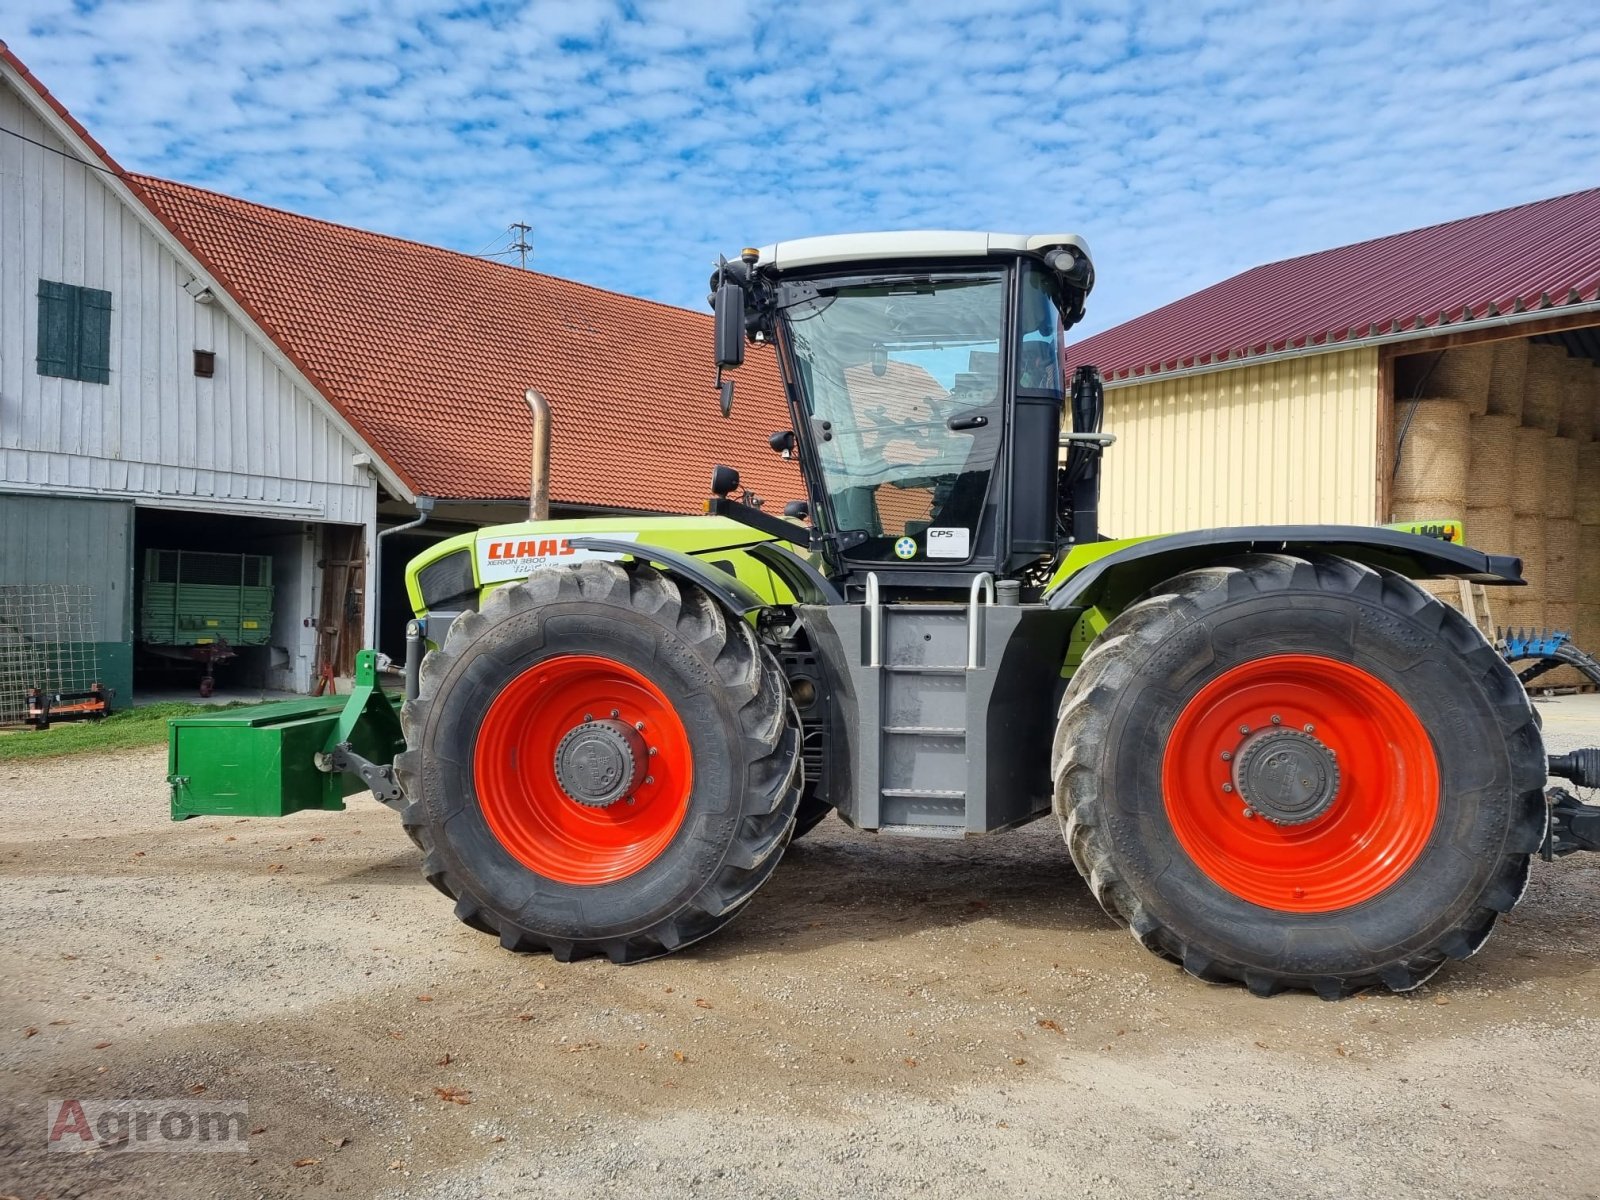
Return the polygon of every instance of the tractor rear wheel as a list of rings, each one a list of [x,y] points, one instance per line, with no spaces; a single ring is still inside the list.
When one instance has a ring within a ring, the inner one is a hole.
[[[402,821],[424,852],[424,875],[456,902],[456,916],[515,950],[546,949],[562,960],[603,953],[616,962],[644,961],[709,936],[736,915],[775,868],[792,834],[801,781],[799,728],[778,664],[745,623],[730,617],[700,589],[676,582],[647,567],[592,562],[533,575],[492,592],[480,611],[458,617],[442,647],[423,662],[420,696],[403,710],[408,749],[395,762],[407,802]]]
[[[1090,648],[1063,698],[1053,756],[1055,808],[1074,861],[1108,914],[1127,925],[1142,944],[1208,981],[1241,981],[1259,995],[1300,987],[1332,1000],[1378,984],[1402,992],[1418,986],[1448,960],[1476,953],[1498,917],[1518,902],[1546,827],[1544,751],[1535,714],[1510,667],[1464,617],[1402,577],[1331,556],[1256,555],[1177,576],[1123,611]]]

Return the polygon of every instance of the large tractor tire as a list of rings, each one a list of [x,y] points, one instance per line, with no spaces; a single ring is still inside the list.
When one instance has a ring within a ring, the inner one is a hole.
[[[1536,717],[1512,670],[1468,621],[1402,577],[1330,556],[1256,555],[1179,575],[1122,612],[1090,648],[1063,698],[1053,755],[1055,809],[1074,861],[1105,910],[1147,947],[1205,981],[1240,981],[1260,995],[1297,987],[1333,1000],[1375,985],[1406,992],[1424,982],[1449,959],[1471,956],[1520,897],[1546,830],[1545,757]]]
[[[455,901],[457,917],[514,950],[547,950],[562,961],[601,953],[618,963],[650,959],[708,937],[734,917],[776,867],[792,834],[801,781],[799,729],[778,664],[744,622],[732,619],[700,589],[676,582],[647,567],[592,562],[532,575],[491,592],[480,611],[457,618],[444,644],[423,663],[420,696],[403,710],[408,749],[395,763],[407,801],[402,820],[423,851],[426,878]]]

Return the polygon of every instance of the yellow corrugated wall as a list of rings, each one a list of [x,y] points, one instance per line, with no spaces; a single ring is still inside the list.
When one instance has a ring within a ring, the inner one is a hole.
[[[1104,427],[1119,439],[1107,452],[1102,483],[1102,532],[1114,538],[1231,525],[1300,522],[1372,524],[1377,520],[1377,460],[1379,440],[1378,350],[1368,347],[1106,389]]]

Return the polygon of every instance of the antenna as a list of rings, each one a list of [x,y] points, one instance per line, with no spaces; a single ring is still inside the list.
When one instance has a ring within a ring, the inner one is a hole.
[[[519,252],[519,263],[520,269],[526,270],[527,253],[533,249],[532,244],[527,240],[527,236],[531,231],[531,226],[522,222],[511,223],[508,229],[515,235],[515,239],[508,249]]]

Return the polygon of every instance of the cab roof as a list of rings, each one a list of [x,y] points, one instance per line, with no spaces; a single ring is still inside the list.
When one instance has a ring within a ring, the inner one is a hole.
[[[1050,234],[1032,235],[963,231],[891,231],[831,235],[784,241],[760,248],[757,267],[781,272],[800,268],[869,261],[924,258],[953,259],[1036,254],[1058,247],[1072,247],[1093,261],[1084,239],[1072,234]]]

